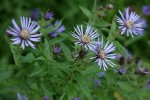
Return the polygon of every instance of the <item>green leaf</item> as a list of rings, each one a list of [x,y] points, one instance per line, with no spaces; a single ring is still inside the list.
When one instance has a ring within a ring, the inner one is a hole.
[[[19,66],[20,64],[19,60],[20,58],[20,53],[19,49],[15,46],[11,44],[10,43],[10,48],[13,55],[14,60],[15,64],[15,65]]]
[[[126,53],[126,51],[125,47],[124,47],[117,41],[115,41],[113,42],[116,47],[116,48],[118,52],[119,53],[123,55],[127,54]]]
[[[29,76],[30,77],[37,75],[44,71],[45,68],[42,66],[41,68],[38,63],[35,63],[34,67],[35,65],[35,67],[33,71]]]
[[[57,43],[61,42],[67,38],[62,37],[58,37],[58,38],[51,39],[49,42],[49,46],[50,46]]]
[[[8,80],[1,82],[0,81],[0,86],[15,86],[20,85],[25,83],[19,79],[8,79]]]
[[[127,92],[127,93],[131,92],[130,93],[134,91],[133,86],[131,86],[131,82],[117,82],[117,84],[122,90],[123,91]]]
[[[35,58],[32,52],[28,53],[26,56],[22,56],[21,58],[22,62],[26,62],[31,63]]]
[[[95,66],[90,66],[92,67],[85,68],[87,69],[80,72],[84,75],[88,75],[93,74],[100,72],[100,69],[99,68]]]
[[[117,35],[116,32],[116,24],[115,20],[113,20],[110,31],[109,36],[106,38],[110,41],[116,40],[115,39]]]
[[[105,28],[109,26],[110,24],[105,21],[101,19],[100,20],[95,22],[95,26],[101,28]]]
[[[73,88],[73,84],[68,85],[70,84],[68,84],[66,87],[67,91],[66,89],[68,96],[68,100],[72,100],[72,96],[73,97],[77,95],[77,93],[74,87]]]
[[[37,57],[36,59],[33,60],[46,60],[43,56],[39,56],[41,57]]]
[[[96,9],[97,5],[96,6],[97,2],[96,1],[98,0],[94,0],[93,7],[93,11],[92,9],[93,13]]]
[[[68,61],[72,61],[71,52],[69,48],[63,43],[59,43],[62,49],[64,55]]]
[[[44,54],[47,59],[50,59],[50,50],[48,41],[45,39],[44,46]]]
[[[44,95],[51,96],[52,96],[52,91],[49,90],[49,88],[47,88],[46,84],[42,82],[41,83],[40,85],[44,92]]]
[[[74,77],[81,89],[84,93],[88,99],[89,100],[93,100],[88,88],[87,83],[85,80],[85,79],[82,74],[81,74],[77,72],[74,74]]]
[[[92,16],[92,14],[87,8],[80,6],[79,7],[86,16],[90,19]]]
[[[135,36],[133,40],[133,38],[129,39],[125,42],[125,45],[128,46],[137,41],[142,39],[144,37],[142,36],[137,36],[136,38]]]

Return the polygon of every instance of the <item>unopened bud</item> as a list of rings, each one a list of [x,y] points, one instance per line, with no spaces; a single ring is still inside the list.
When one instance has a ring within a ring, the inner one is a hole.
[[[109,10],[113,9],[113,5],[111,4],[109,4],[105,7]]]

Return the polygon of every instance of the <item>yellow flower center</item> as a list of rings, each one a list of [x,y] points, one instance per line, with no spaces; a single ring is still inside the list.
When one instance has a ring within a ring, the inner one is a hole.
[[[27,39],[29,36],[29,32],[26,30],[22,30],[20,33],[20,37],[23,39]]]
[[[83,43],[89,43],[90,42],[90,38],[86,35],[85,35],[81,38]]]
[[[128,20],[125,22],[127,28],[131,28],[133,24],[132,21]]]
[[[98,56],[102,59],[104,59],[106,55],[105,54],[104,50],[100,50]]]

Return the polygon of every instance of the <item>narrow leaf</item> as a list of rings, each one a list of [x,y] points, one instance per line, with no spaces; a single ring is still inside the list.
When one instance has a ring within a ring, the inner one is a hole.
[[[92,16],[92,14],[87,8],[80,6],[79,7],[85,15],[89,18],[93,17]]]
[[[74,74],[74,77],[81,89],[84,93],[88,99],[89,100],[93,100],[88,88],[87,84],[85,80],[82,75],[83,74],[81,74],[77,72]]]

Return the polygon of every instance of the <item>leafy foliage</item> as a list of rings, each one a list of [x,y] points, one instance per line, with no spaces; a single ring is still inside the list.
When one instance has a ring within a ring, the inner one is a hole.
[[[145,4],[150,5],[148,0],[139,1],[135,2],[133,1],[113,0],[111,2],[113,4],[113,9],[107,9],[106,4],[111,3],[107,0],[105,1],[93,0],[95,1],[85,0],[63,0],[58,2],[55,0],[50,0],[51,2],[40,0],[36,1],[32,1],[24,0],[20,1],[16,0],[12,1],[2,0],[2,4],[0,8],[1,16],[1,21],[0,25],[2,26],[0,32],[1,32],[0,37],[1,37],[0,44],[0,100],[17,100],[17,93],[25,95],[31,100],[41,100],[44,96],[48,96],[52,100],[72,100],[75,96],[83,100],[133,100],[133,98],[136,100],[148,100],[150,97],[149,93],[150,85],[149,79],[150,57],[150,49],[149,20],[149,16],[144,16],[140,10],[142,5]],[[104,41],[111,41],[116,47],[115,53],[120,56],[113,62],[117,65],[113,68],[109,67],[107,71],[103,72],[94,61],[90,59],[94,54],[89,50],[85,51],[81,46],[74,45],[73,37],[68,33],[73,31],[73,27],[77,24],[81,24],[85,27],[90,24],[99,33],[100,37],[104,36]],[[40,12],[37,19],[36,19],[41,27],[39,31],[42,35],[40,42],[35,44],[37,49],[33,49],[28,47],[24,50],[20,49],[20,45],[15,45],[10,42],[9,38],[11,37],[5,31],[10,25],[11,19],[15,18],[19,24],[19,16],[23,15],[30,16],[31,11],[33,7],[38,8]],[[120,31],[116,22],[115,17],[119,10],[128,6],[138,12],[147,22],[147,27],[144,32],[142,36],[137,36],[134,38],[123,36],[120,35]],[[49,8],[54,14],[53,18],[49,20],[44,20],[44,14]],[[65,27],[65,31],[61,32],[56,32],[57,29],[62,23]],[[59,36],[53,37],[47,34],[51,32],[55,32]],[[56,46],[61,48],[60,52],[56,53],[53,51]],[[62,19],[55,25],[51,25],[55,22],[56,18]],[[82,49],[83,51],[83,55],[79,54]],[[120,70],[121,67],[125,67],[125,70]],[[122,71],[126,71],[124,75]]]

